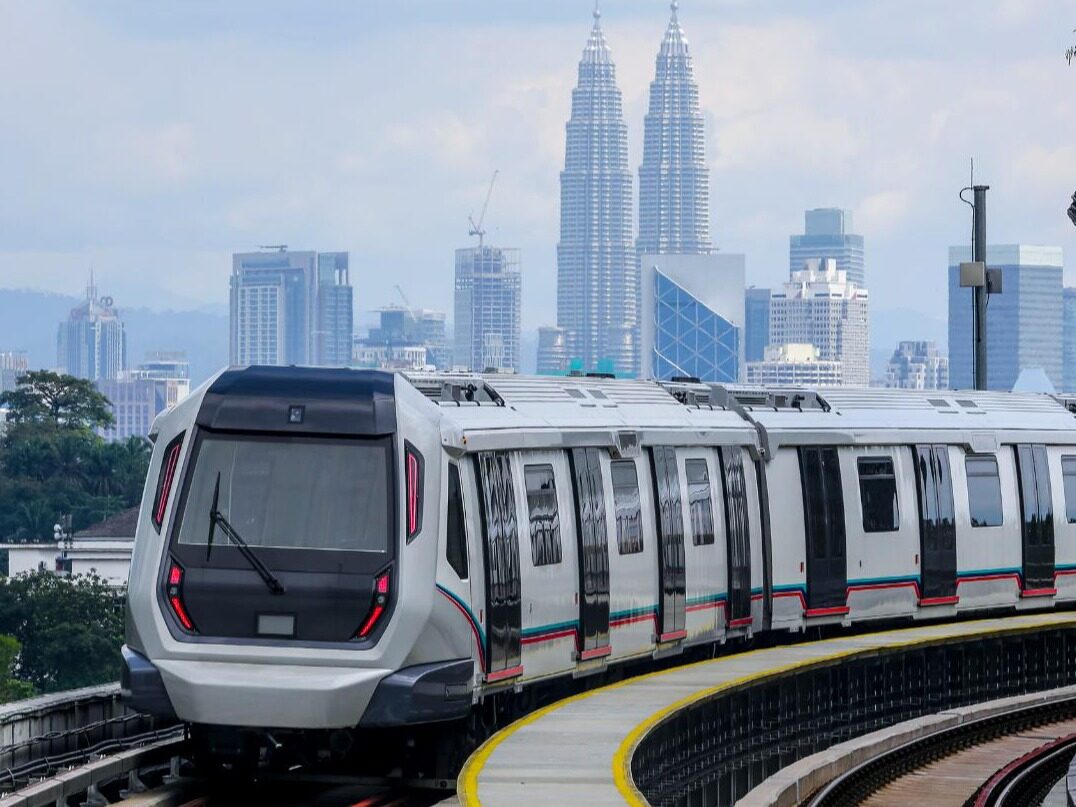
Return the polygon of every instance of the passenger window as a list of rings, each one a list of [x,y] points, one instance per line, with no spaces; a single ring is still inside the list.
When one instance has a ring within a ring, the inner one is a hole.
[[[1065,498],[1066,512],[1066,516],[1068,523],[1076,523],[1076,456],[1062,456],[1062,463],[1063,479]]]
[[[465,525],[462,490],[459,469],[455,463],[449,463],[446,555],[449,564],[461,579],[468,579],[468,569]]]
[[[548,465],[529,465],[525,467],[525,479],[529,513],[533,566],[539,566],[557,564],[561,562],[562,555],[559,519],[553,467]]]
[[[868,533],[897,531],[900,524],[894,465],[892,458],[886,457],[863,457],[858,460],[859,485],[863,515],[863,530]]]
[[[690,459],[685,462],[693,545],[709,545],[714,543],[714,525],[707,463],[705,459]]]
[[[969,512],[972,527],[991,527],[1003,525],[1002,497],[997,460],[993,455],[966,455],[965,463],[968,486]],[[1066,494],[1070,483],[1066,477]]]
[[[641,526],[641,518],[640,495],[636,465],[633,460],[617,460],[611,462],[611,475],[613,488],[617,536],[619,554],[624,555],[643,552],[643,540]]]

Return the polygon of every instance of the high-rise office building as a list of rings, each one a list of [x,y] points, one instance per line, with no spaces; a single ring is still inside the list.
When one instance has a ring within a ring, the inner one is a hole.
[[[761,360],[747,363],[746,368],[747,382],[752,385],[775,386],[838,386],[842,384],[842,365],[840,361],[820,359],[818,348],[811,344],[792,344],[766,346]]]
[[[60,371],[77,377],[94,381],[119,378],[127,368],[126,335],[123,324],[110,296],[99,297],[92,270],[86,292],[86,299],[78,306],[71,310],[68,319],[59,324],[57,340],[57,365]]]
[[[849,280],[845,272],[838,269],[834,258],[808,260],[804,268],[792,273],[792,279],[771,295],[770,318],[770,346],[793,344],[811,344],[818,348],[820,360],[840,361],[842,369],[842,383],[851,386],[868,386],[870,381],[869,358],[869,293]]]
[[[538,341],[536,363],[536,371],[538,375],[564,375],[570,370],[570,360],[566,345],[566,336],[564,328],[549,326],[545,326],[538,329]]]
[[[595,10],[593,26],[578,67],[578,82],[572,93],[571,115],[566,126],[565,164],[561,176],[560,241],[557,248],[557,322],[563,332],[569,357],[588,371],[610,362],[618,375],[633,375],[637,364],[635,336],[637,321],[637,268],[632,243],[632,183],[627,154],[627,128],[623,120],[621,94],[616,83],[615,67],[600,25],[600,14]]]
[[[762,362],[766,347],[769,343],[770,302],[771,290],[767,288],[758,288],[752,286],[745,290],[745,362]]]
[[[805,211],[805,234],[790,236],[790,273],[802,269],[807,260],[832,258],[836,261],[838,270],[845,272],[849,280],[861,288],[865,288],[864,247],[864,236],[853,233],[852,211],[836,208],[820,208]]]
[[[454,365],[476,371],[518,372],[520,367],[521,307],[521,290],[520,253],[518,249],[505,249],[481,244],[476,247],[455,250],[455,338]]]
[[[939,353],[936,343],[932,341],[900,341],[887,366],[886,386],[892,388],[923,390],[943,390],[949,388],[949,359]]]
[[[342,366],[350,364],[352,333],[352,290],[349,282],[347,253],[319,253],[312,251],[291,251],[282,246],[272,251],[234,254],[231,280],[230,357],[232,365],[304,365],[319,364]]]
[[[642,255],[642,300],[640,337],[643,376],[664,379],[676,377],[695,377],[707,382],[735,382],[740,380],[743,363],[743,342],[745,258],[742,254],[690,254]]]
[[[986,263],[992,269],[1001,269],[1003,293],[990,295],[987,311],[987,380],[989,389],[1006,391],[1012,388],[1023,369],[1042,369],[1056,389],[1064,386],[1062,363],[1063,315],[1063,256],[1061,247],[1012,244],[987,246]],[[959,263],[971,260],[971,247],[962,246],[949,249],[949,311],[948,331],[951,386],[958,389],[974,387],[972,331],[973,296],[971,288],[961,288],[959,284]]]
[[[1066,287],[1063,291],[1063,358],[1062,391],[1066,393],[1076,393],[1076,288]]]
[[[113,425],[98,431],[108,441],[121,441],[133,437],[147,437],[155,417],[166,409],[174,406],[190,393],[189,363],[184,351],[154,351],[146,354],[145,360],[135,368],[114,379],[100,380],[96,383],[97,389],[109,399],[114,420]]]
[[[708,253],[712,250],[709,216],[709,176],[705,157],[704,126],[688,43],[677,17],[677,3],[673,1],[671,17],[656,60],[655,78],[650,87],[649,106],[644,125],[643,159],[639,172],[640,195],[638,253],[647,255]]]
[[[349,254],[344,251],[317,254],[317,270],[315,332],[313,363],[324,366],[346,366],[350,363],[353,333],[353,290],[349,281]]]

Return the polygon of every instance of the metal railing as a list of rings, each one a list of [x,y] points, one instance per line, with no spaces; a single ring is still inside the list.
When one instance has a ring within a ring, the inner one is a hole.
[[[889,651],[881,651],[757,682],[717,694],[670,715],[643,738],[633,754],[631,766],[635,784],[651,804],[702,807],[732,803],[780,769],[840,742],[921,716],[984,701],[1076,684],[1076,629],[1068,628],[1012,634],[986,639],[959,640]]]

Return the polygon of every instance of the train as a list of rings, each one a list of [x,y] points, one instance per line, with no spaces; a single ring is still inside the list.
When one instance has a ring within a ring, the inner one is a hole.
[[[869,622],[956,618],[971,613],[1063,607],[1076,599],[1076,403],[1048,394],[836,388],[764,389],[680,379],[660,381],[591,376],[548,377],[253,366],[223,370],[157,419],[129,578],[122,690],[133,709],[188,723],[209,756],[265,754],[298,741],[320,748],[376,748],[378,737],[475,719],[483,710],[563,682],[606,680],[634,667],[768,635]]]

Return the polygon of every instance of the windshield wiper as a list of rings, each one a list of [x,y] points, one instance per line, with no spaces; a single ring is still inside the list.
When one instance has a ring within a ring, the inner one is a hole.
[[[210,513],[210,525],[207,543],[207,562],[212,549],[214,535],[218,525],[227,538],[232,541],[253,569],[257,572],[273,595],[282,595],[286,593],[286,589],[280,581],[273,573],[258,557],[250,546],[236,531],[218,508],[221,475],[218,471]]]

